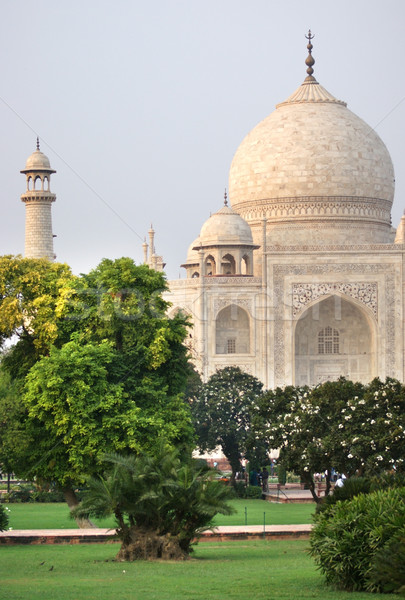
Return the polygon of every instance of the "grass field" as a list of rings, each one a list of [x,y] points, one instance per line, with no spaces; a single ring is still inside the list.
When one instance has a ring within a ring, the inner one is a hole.
[[[279,504],[258,500],[242,500],[238,499],[231,501],[238,513],[228,516],[217,515],[215,525],[245,525],[245,508],[248,525],[262,525],[265,519],[266,525],[292,524],[300,524],[311,523],[311,516],[315,509],[315,504]],[[14,529],[63,529],[76,528],[77,526],[74,520],[70,519],[67,505],[63,503],[44,504],[40,503],[23,503],[19,504],[8,504],[10,519],[9,525]],[[113,518],[106,520],[98,520],[95,524],[101,527],[115,527]]]
[[[201,543],[196,548],[194,558],[185,562],[156,562],[116,563],[113,559],[118,550],[118,544],[100,544],[36,546],[14,546],[0,547],[0,600],[73,600],[245,600],[251,598],[255,600],[324,600],[370,600],[371,594],[342,592],[326,587],[312,560],[306,553],[308,542],[302,540],[294,541],[260,541],[246,542]],[[388,599],[386,595],[372,593],[372,600]]]

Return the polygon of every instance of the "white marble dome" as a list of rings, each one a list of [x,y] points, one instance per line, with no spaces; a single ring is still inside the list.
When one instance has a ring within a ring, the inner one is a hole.
[[[225,205],[218,211],[209,217],[202,227],[197,244],[203,247],[230,245],[247,245],[249,246],[253,244],[252,232],[246,221],[229,206]]]
[[[390,229],[390,213],[394,192],[394,170],[387,148],[374,130],[347,108],[345,103],[335,98],[312,77],[307,80],[284,102],[277,105],[276,109],[247,135],[238,148],[232,162],[229,178],[229,194],[232,207],[251,224],[264,217],[270,225],[282,224],[282,229],[291,229],[291,236],[272,234],[277,242],[293,243],[297,238],[297,226],[306,221],[306,230],[313,229],[309,222],[328,228],[327,242],[344,243],[347,236],[347,222],[355,224],[360,241],[365,241],[373,228],[374,241],[385,241]],[[313,241],[311,231],[298,234],[300,244],[306,239]]]
[[[200,244],[200,239],[198,236],[190,245],[188,249],[187,256],[186,265],[198,265],[200,261],[199,251],[195,248],[199,248]]]
[[[21,172],[24,173],[31,171],[47,171],[52,173],[56,172],[51,169],[50,162],[48,158],[44,153],[40,151],[38,147],[27,159],[25,167]]]

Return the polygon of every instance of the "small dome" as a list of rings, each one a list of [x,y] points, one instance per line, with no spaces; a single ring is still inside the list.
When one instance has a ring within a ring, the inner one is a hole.
[[[194,241],[189,247],[187,254],[187,259],[185,264],[188,265],[194,265],[199,264],[200,260],[199,251],[194,248],[200,248],[200,238],[198,237]]]
[[[253,245],[253,241],[251,229],[245,220],[230,207],[226,205],[215,213],[206,221],[202,227],[198,241],[204,247],[210,246],[235,245]]]
[[[27,159],[25,168],[20,173],[26,173],[30,171],[47,171],[50,173],[56,173],[52,168],[51,170],[50,162],[48,158],[44,153],[40,151],[39,146],[39,141],[37,141],[37,148]]]

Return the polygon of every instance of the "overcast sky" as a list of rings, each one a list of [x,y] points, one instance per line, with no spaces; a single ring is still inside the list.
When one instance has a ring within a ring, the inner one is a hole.
[[[314,35],[314,75],[320,83],[375,129],[390,150],[396,174],[396,190],[392,219],[396,228],[405,207],[405,0],[277,0],[68,0],[2,0],[0,30],[1,83],[0,94],[1,150],[1,197],[0,254],[24,253],[25,208],[19,197],[25,190],[25,176],[19,173],[36,145],[36,135],[56,174],[52,176],[52,190],[58,197],[52,209],[57,260],[69,263],[75,273],[88,272],[104,257],[130,256],[142,263],[142,242],[152,222],[156,232],[156,251],[164,256],[168,278],[178,278],[190,243],[196,238],[206,218],[221,207],[232,157],[245,135],[301,84],[305,77],[306,33],[310,27]]]

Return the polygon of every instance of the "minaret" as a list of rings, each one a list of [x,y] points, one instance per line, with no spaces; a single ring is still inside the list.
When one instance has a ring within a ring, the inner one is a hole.
[[[27,160],[25,168],[19,172],[26,174],[27,189],[25,193],[21,195],[21,200],[25,203],[26,209],[25,234],[25,257],[30,258],[46,258],[52,261],[54,260],[51,208],[52,202],[56,200],[56,195],[50,192],[50,178],[51,174],[57,172],[51,169],[49,159],[40,151],[39,144],[39,140],[37,137],[37,146],[36,150]]]

